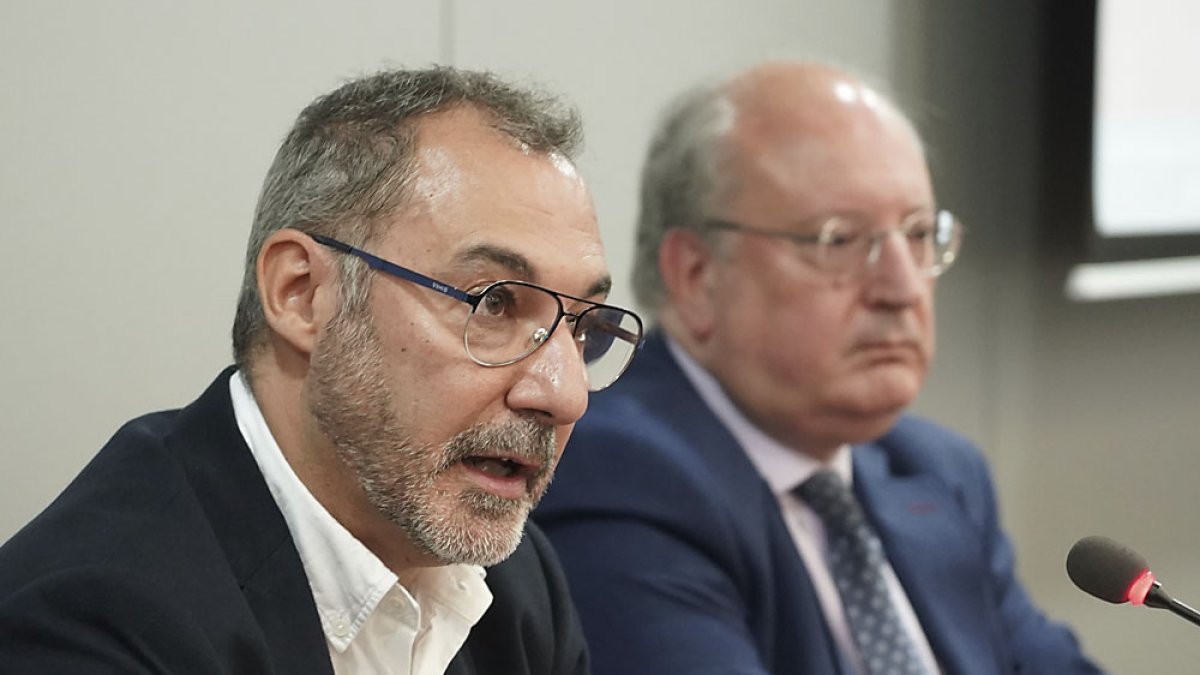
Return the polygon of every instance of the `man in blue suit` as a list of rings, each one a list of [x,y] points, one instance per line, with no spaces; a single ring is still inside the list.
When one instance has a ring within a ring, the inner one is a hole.
[[[1013,548],[1000,528],[989,470],[975,446],[947,430],[902,413],[920,391],[934,350],[934,283],[958,255],[963,228],[935,199],[922,146],[912,125],[888,100],[846,72],[815,63],[769,63],[683,97],[666,116],[649,150],[643,176],[635,281],[639,302],[658,319],[645,347],[620,384],[594,397],[571,442],[571,456],[534,517],[550,536],[564,563],[599,675],[946,673],[965,675],[1095,673],[1070,632],[1039,613],[1015,577]]]

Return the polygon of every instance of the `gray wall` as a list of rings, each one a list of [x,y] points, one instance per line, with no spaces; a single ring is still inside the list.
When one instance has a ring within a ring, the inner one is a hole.
[[[655,112],[682,85],[776,54],[829,58],[876,76],[915,114],[929,140],[941,198],[970,225],[966,255],[939,288],[939,360],[918,409],[981,442],[993,463],[1007,524],[1021,554],[1021,576],[1050,615],[1073,622],[1088,648],[1116,673],[1187,672],[1200,655],[1189,626],[1165,613],[1102,605],[1069,587],[1061,563],[1069,545],[1083,534],[1108,533],[1146,552],[1169,588],[1184,598],[1200,598],[1200,552],[1189,532],[1190,478],[1198,464],[1188,423],[1200,410],[1197,297],[1074,306],[1062,300],[1058,261],[1038,254],[1039,213],[1038,78],[1032,17],[1036,2],[982,3],[786,0],[567,3],[548,0],[356,2],[339,9],[318,2],[178,3],[9,0],[0,6],[0,224],[6,251],[0,270],[0,315],[5,323],[0,360],[0,541],[46,505],[121,422],[139,413],[188,403],[229,359],[227,338],[246,233],[261,177],[290,121],[304,104],[342,79],[387,65],[441,63],[493,69],[562,90],[583,108],[589,145],[581,164],[593,187],[620,301],[626,301],[636,177]]]
[[[970,229],[962,266],[950,271],[939,291],[941,353],[918,409],[984,442],[998,482],[1006,524],[1019,550],[1021,575],[1035,599],[1053,615],[1071,622],[1090,651],[1115,673],[1194,673],[1200,652],[1193,626],[1163,611],[1104,604],[1077,591],[1065,577],[1064,560],[1071,543],[1088,534],[1106,534],[1146,554],[1168,590],[1185,600],[1200,600],[1200,539],[1190,525],[1200,499],[1192,486],[1200,466],[1193,425],[1200,408],[1200,295],[1081,304],[1063,299],[1064,274],[1080,251],[1046,247],[1048,235],[1069,227],[1042,214],[1057,207],[1048,175],[1071,168],[1048,153],[1041,111],[1044,73],[1036,55],[1038,0],[1002,3],[920,3],[919,29],[902,35],[902,70],[932,148],[936,180],[942,201],[960,212]]]

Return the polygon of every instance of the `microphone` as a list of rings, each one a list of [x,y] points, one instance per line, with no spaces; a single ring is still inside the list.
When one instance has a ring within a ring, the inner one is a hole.
[[[1114,604],[1128,603],[1168,610],[1196,625],[1200,625],[1200,612],[1168,595],[1156,579],[1147,562],[1141,555],[1111,539],[1101,536],[1090,536],[1079,540],[1071,549],[1067,556],[1066,565],[1068,575],[1077,587],[1093,596]]]

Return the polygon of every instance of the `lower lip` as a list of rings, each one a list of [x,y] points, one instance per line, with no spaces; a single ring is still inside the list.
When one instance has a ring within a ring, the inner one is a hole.
[[[910,350],[895,348],[874,348],[860,351],[861,362],[870,367],[902,366],[907,367],[915,362],[914,356]]]
[[[528,482],[524,473],[520,472],[508,477],[501,477],[485,472],[470,464],[463,462],[460,466],[470,481],[490,493],[505,499],[522,499],[528,494]]]
[[[868,344],[859,346],[858,351],[869,354],[873,354],[883,356],[890,356],[899,357],[909,355],[912,351],[912,346],[907,344],[901,344],[890,343],[886,344]]]

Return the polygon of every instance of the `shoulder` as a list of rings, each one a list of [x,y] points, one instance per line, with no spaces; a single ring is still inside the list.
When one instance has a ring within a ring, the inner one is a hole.
[[[987,471],[985,458],[977,445],[965,437],[932,421],[913,415],[905,415],[888,433],[873,444],[883,449],[895,473],[932,473],[944,476],[958,476],[978,478]]]
[[[166,597],[189,597],[194,590],[202,597],[206,591],[197,587],[219,577],[234,583],[210,522],[180,462],[163,448],[163,430],[169,427],[169,414],[159,414],[137,419],[123,427],[79,475],[43,512],[0,547],[0,598],[6,598],[23,588],[43,584],[49,588],[68,587],[81,575],[111,574],[108,585],[114,593],[143,588]],[[117,579],[126,579],[129,585],[113,585]],[[97,597],[95,592],[81,597]]]
[[[670,355],[661,337],[653,333],[626,373],[610,387],[591,395],[587,411],[576,426],[572,442],[577,446],[588,446],[594,441],[615,437],[635,439],[654,444],[669,444],[680,432],[707,416],[700,414],[707,408],[678,365]]]
[[[861,463],[865,473],[879,477],[919,477],[940,486],[943,491],[953,497],[975,521],[990,522],[995,512],[995,491],[988,462],[976,444],[959,434],[928,420],[907,414],[886,435],[876,441],[855,448],[856,465]],[[886,481],[877,485],[891,485]]]
[[[192,480],[188,461],[177,449],[197,442],[180,433],[181,410],[172,410],[143,415],[123,425],[79,474],[47,508],[0,547],[0,598],[6,598],[21,588],[57,579],[68,582],[83,570],[106,571],[142,587],[166,591],[163,596],[181,596],[214,578],[233,579],[200,494],[208,489]]]
[[[572,434],[547,494],[534,514],[558,544],[558,525],[567,521],[578,523],[597,518],[606,519],[632,518],[664,527],[719,529],[729,521],[731,506],[762,495],[765,485],[737,442],[702,404],[689,400],[687,394],[670,397],[647,396],[645,392],[615,391],[592,405]]]
[[[55,551],[49,558],[86,563],[88,559],[111,560],[135,545],[137,538],[152,537],[155,530],[154,523],[171,510],[187,482],[182,469],[164,450],[164,438],[170,431],[175,412],[163,412],[140,417],[125,424],[49,506],[7,542],[0,551],[0,572],[10,570],[17,561],[24,557],[32,569],[43,569],[43,565],[30,557],[40,552]]]
[[[693,388],[659,339],[649,343],[622,379],[606,390],[592,395],[587,411],[574,428],[549,496],[551,502],[564,497],[600,495],[608,502],[683,497],[678,492],[700,491],[692,498],[722,492],[722,485],[738,490],[753,488],[758,475],[738,443]]]

